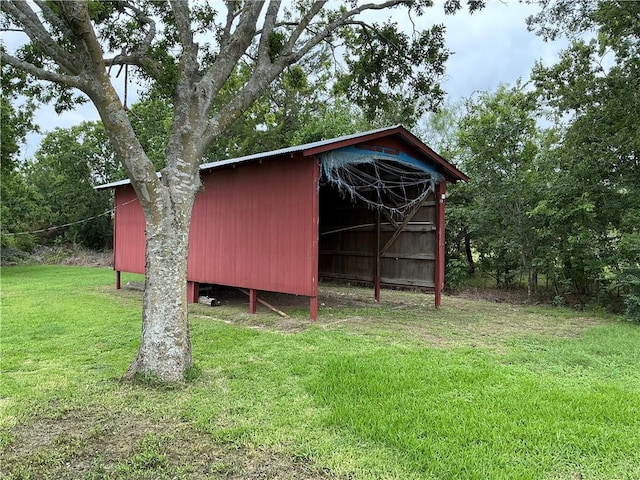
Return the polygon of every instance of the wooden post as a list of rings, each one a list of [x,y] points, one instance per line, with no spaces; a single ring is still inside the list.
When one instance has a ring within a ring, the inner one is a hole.
[[[320,196],[320,176],[321,162],[320,157],[315,157],[315,163],[313,175],[313,204],[311,213],[312,217],[312,222],[310,236],[312,240],[312,245],[310,262],[312,277],[312,295],[309,300],[310,312],[310,321],[316,321],[318,316],[318,306],[319,258],[320,218],[319,214]]]
[[[199,284],[200,283],[196,282],[187,281],[187,301],[190,303],[198,303],[199,291]]]
[[[381,226],[380,210],[376,210],[376,215],[374,247],[375,252],[374,283],[374,297],[376,302],[380,302],[380,224]]]
[[[257,291],[254,289],[249,289],[249,311],[252,315],[256,313],[257,303]]]
[[[445,265],[445,208],[446,186],[446,181],[442,180],[436,187],[435,195],[436,199],[435,213],[436,233],[435,256],[435,277],[434,281],[435,287],[435,307],[440,309],[441,303],[441,295],[444,287]]]
[[[286,318],[289,316],[288,315],[274,306],[260,298],[256,296],[256,302],[261,304],[273,311],[282,317]],[[251,298],[250,291],[245,290],[240,288],[238,288],[238,290]]]
[[[116,270],[116,289],[121,289],[121,271]]]
[[[309,297],[310,303],[310,318],[312,321],[316,321],[318,317],[318,298],[319,297],[315,296],[313,297]]]

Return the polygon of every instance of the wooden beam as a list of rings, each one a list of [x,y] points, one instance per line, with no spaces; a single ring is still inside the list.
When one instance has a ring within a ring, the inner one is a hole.
[[[380,214],[380,210],[377,210],[376,213],[375,233],[374,248],[375,257],[374,280],[374,297],[376,302],[380,301],[380,236],[380,227],[381,221]]]
[[[381,281],[381,286],[387,285],[388,286],[404,286],[424,288],[431,290],[434,290],[433,280],[429,281],[429,279],[422,280],[393,278],[386,278],[381,276],[380,283]],[[328,273],[321,275],[321,278],[328,279],[332,279],[342,281],[362,282],[363,284],[370,285],[371,283],[371,276],[342,274]]]
[[[310,305],[310,320],[312,321],[316,321],[318,317],[318,297],[316,296],[312,296],[314,297],[309,297]]]
[[[198,303],[199,291],[199,283],[197,282],[187,281],[187,299],[189,303]]]
[[[248,293],[249,297],[249,311],[251,314],[255,314],[256,312],[257,305],[256,304],[257,297],[257,293],[255,289],[250,289]]]
[[[406,227],[422,206],[421,202],[415,206],[405,217],[402,223],[385,244],[380,251],[380,256],[383,256],[391,247]]]
[[[375,258],[374,254],[370,252],[360,251],[351,251],[329,250],[322,250],[319,255],[330,256],[348,257],[367,258]],[[392,254],[386,253],[380,256],[381,259],[395,259],[400,260],[404,259],[419,260],[435,260],[435,253],[429,253],[407,254],[406,253],[398,254]]]
[[[399,225],[397,222],[386,209],[383,212],[385,217],[394,228],[396,229],[400,226]]]
[[[441,306],[441,295],[444,287],[445,267],[445,209],[446,183],[444,180],[436,185],[436,200],[437,202],[435,215],[436,221],[436,240],[435,251],[436,255],[435,262],[435,276],[434,280],[435,292],[435,307],[438,308]]]

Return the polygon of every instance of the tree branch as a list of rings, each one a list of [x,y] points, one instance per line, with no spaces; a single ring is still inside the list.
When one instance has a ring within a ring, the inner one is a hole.
[[[62,20],[56,15],[50,7],[45,1],[41,0],[34,0],[34,2],[40,9],[44,18],[53,26],[54,26],[64,35],[68,38],[72,35],[69,30]]]
[[[200,87],[209,91],[209,101],[205,106],[208,111],[214,98],[226,82],[240,59],[245,53],[254,38],[257,23],[265,1],[249,1],[244,5],[239,18],[237,27],[230,36],[227,43],[220,43],[220,52],[217,58],[206,70],[202,80],[199,83]]]
[[[270,37],[274,29],[281,4],[281,0],[270,0],[265,17],[259,43],[258,54],[259,61],[269,61],[269,46]]]
[[[222,35],[220,39],[220,44],[226,44],[229,40],[231,32],[231,28],[234,20],[237,16],[237,12],[234,12],[233,7],[235,0],[226,0],[227,13],[226,22]]]
[[[159,63],[147,55],[150,49],[157,32],[155,20],[147,15],[135,5],[129,1],[121,0],[132,13],[132,16],[142,25],[148,25],[148,31],[144,39],[130,54],[122,53],[111,58],[105,58],[105,66],[124,65],[134,65],[139,67],[146,71],[152,77],[159,77],[161,73],[161,67]]]
[[[29,4],[28,2],[17,0],[3,2],[3,8],[9,15],[12,19],[22,26],[24,31],[35,44],[40,46],[44,50],[45,54],[51,58],[61,67],[69,73],[77,75],[78,71],[72,57],[53,39]]]
[[[292,35],[287,47],[289,51],[289,57],[286,61],[290,64],[295,63],[326,38],[339,27],[345,25],[349,19],[367,10],[381,10],[404,4],[408,5],[412,3],[407,0],[391,0],[378,4],[371,3],[362,5],[344,13],[338,18],[325,26],[325,28],[321,30],[304,44],[300,49],[294,52],[295,44],[303,31],[309,25],[310,21],[301,29],[297,36]]]
[[[327,0],[322,0],[320,1],[316,1],[312,6],[300,20],[296,28],[289,39],[287,47],[288,52],[292,51],[293,47],[299,38],[305,30],[309,25],[313,19],[324,6],[327,2]]]
[[[81,76],[73,76],[61,74],[44,69],[22,60],[9,54],[4,51],[0,50],[0,59],[2,63],[6,63],[18,69],[22,70],[39,79],[53,82],[62,85],[73,87],[83,91],[88,86]]]
[[[135,5],[127,1],[126,5],[134,14],[135,18],[139,21],[141,25],[147,25],[149,29],[144,39],[137,47],[132,55],[140,57],[141,63],[145,63],[144,58],[151,47],[151,44],[156,35],[156,23],[152,18],[147,15]]]
[[[197,70],[198,64],[197,60],[198,46],[193,40],[193,32],[191,28],[191,13],[187,0],[170,0],[170,2],[178,31],[180,36],[180,41],[183,51],[180,57],[182,66],[190,65],[189,69],[189,74],[193,73],[194,68]]]
[[[87,3],[76,1],[62,1],[57,4],[63,15],[71,32],[72,40],[76,40],[75,51],[80,57],[85,56],[84,60],[84,65],[80,66],[85,73],[91,72],[97,77],[105,74],[105,69],[103,51],[101,46],[97,38],[89,13]],[[74,63],[78,63],[77,59]]]
[[[209,121],[206,131],[199,140],[203,144],[223,131],[237,119],[253,102],[256,97],[283,71],[285,67],[294,63],[304,56],[314,47],[329,36],[336,28],[347,23],[350,18],[361,13],[366,10],[379,10],[402,4],[408,4],[407,0],[391,0],[378,4],[369,3],[355,8],[344,13],[338,18],[327,25],[310,39],[297,52],[292,51],[296,42],[325,4],[326,0],[321,0],[314,3],[300,20],[296,29],[292,34],[285,48],[285,54],[278,57],[274,63],[264,61],[263,52],[259,52],[259,61],[255,66],[251,77],[239,93]],[[262,41],[268,31],[268,24],[263,30],[261,41],[261,48],[266,48]]]

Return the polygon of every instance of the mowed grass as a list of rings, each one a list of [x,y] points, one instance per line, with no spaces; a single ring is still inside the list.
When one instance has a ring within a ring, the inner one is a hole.
[[[161,478],[527,479],[640,479],[640,326],[616,318],[542,307],[509,305],[447,296],[440,312],[432,308],[432,297],[417,293],[384,292],[381,304],[373,304],[369,290],[331,285],[322,286],[320,318],[314,325],[306,319],[305,302],[291,297],[265,297],[292,315],[284,320],[264,308],[249,316],[243,296],[231,297],[219,307],[192,306],[191,328],[195,368],[186,385],[129,384],[120,380],[135,355],[140,334],[141,292],[113,289],[114,272],[106,269],[50,266],[2,268],[2,376],[0,388],[0,478],[85,478],[96,479]],[[140,279],[125,275],[123,281]]]

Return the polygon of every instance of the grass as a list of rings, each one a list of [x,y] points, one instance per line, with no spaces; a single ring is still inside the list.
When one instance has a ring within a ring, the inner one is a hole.
[[[191,332],[196,366],[184,387],[119,381],[135,354],[140,333],[140,292],[113,289],[113,272],[107,269],[52,266],[2,268],[2,381],[0,387],[0,477],[7,478],[170,479],[239,478],[448,479],[640,479],[640,326],[611,317],[556,308],[513,305],[447,296],[440,312],[431,307],[432,297],[409,292],[384,292],[381,304],[373,304],[370,290],[323,285],[318,323],[308,322],[303,299],[265,294],[265,298],[292,315],[285,320],[262,308],[257,315],[246,314],[246,298],[232,292],[221,292],[221,307],[192,306]],[[125,275],[123,281],[140,279]]]

